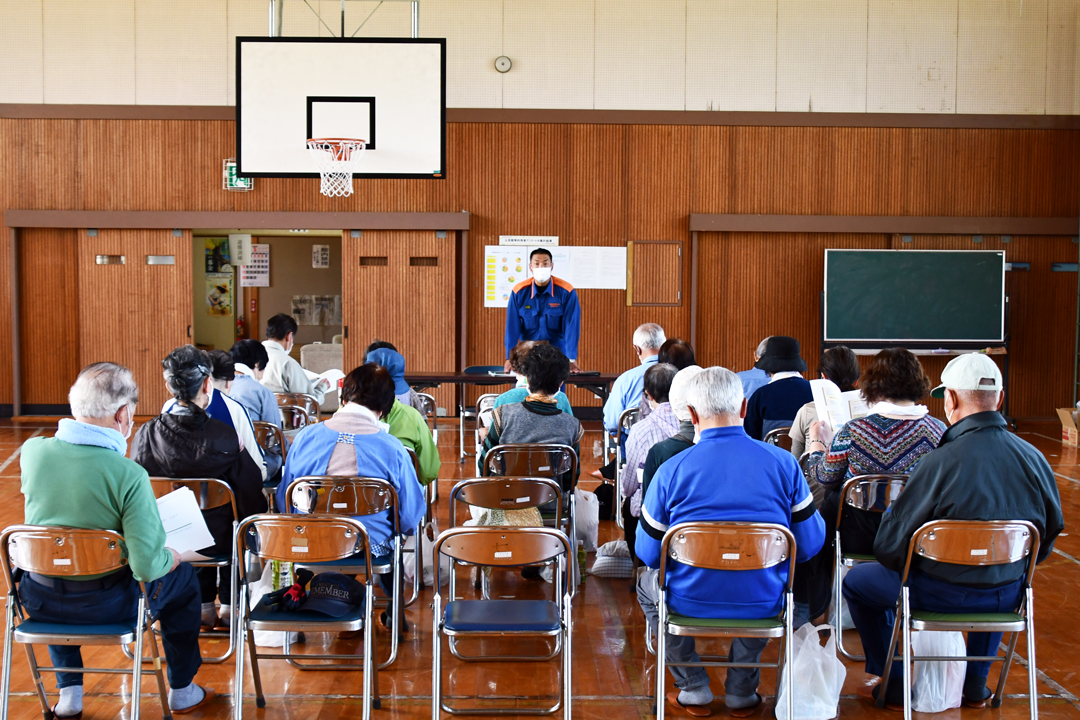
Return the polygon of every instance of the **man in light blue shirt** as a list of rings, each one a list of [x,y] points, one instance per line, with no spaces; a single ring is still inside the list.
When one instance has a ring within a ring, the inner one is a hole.
[[[751,369],[736,373],[742,384],[744,392],[744,396],[748,401],[755,391],[761,387],[769,383],[769,376],[763,370],[753,367]],[[754,362],[757,363],[764,354],[769,338],[768,336],[760,342],[755,351],[754,356]]]
[[[609,396],[604,406],[604,428],[613,435],[618,432],[619,417],[626,409],[637,407],[640,403],[643,389],[644,375],[648,368],[657,363],[660,348],[666,340],[663,328],[656,323],[646,323],[636,329],[633,336],[633,348],[639,359],[639,365],[621,374],[614,382]]]

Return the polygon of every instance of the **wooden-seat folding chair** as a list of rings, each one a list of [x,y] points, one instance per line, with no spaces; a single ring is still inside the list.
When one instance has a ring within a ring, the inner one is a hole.
[[[434,444],[438,447],[438,424],[437,403],[434,397],[427,393],[420,392],[416,394],[420,399],[424,409],[422,412],[426,423],[430,423],[429,426]],[[434,504],[438,499],[438,483],[436,479],[427,487],[428,493],[427,493],[429,505]]]
[[[463,383],[459,383],[459,407],[458,405],[460,458],[463,463],[465,458],[474,454],[466,452],[464,448],[465,420],[479,415],[479,407],[475,405],[472,409],[465,407],[465,391],[467,386]],[[477,366],[468,366],[463,369],[463,374],[476,375],[503,374],[505,369],[500,365],[481,365]]]
[[[248,517],[238,526],[236,538],[237,552],[246,569],[249,555],[264,561],[277,561],[308,565],[358,559],[358,568],[364,575],[365,598],[363,606],[336,618],[312,611],[277,611],[261,607],[249,608],[249,579],[246,570],[240,573],[239,606],[232,623],[238,638],[244,633],[246,642],[239,642],[237,646],[233,706],[234,720],[241,720],[245,666],[245,645],[249,654],[258,709],[265,707],[259,664],[259,660],[303,658],[339,662],[349,660],[352,664],[343,667],[363,670],[362,695],[362,719],[369,720],[372,707],[380,708],[378,669],[374,660],[374,637],[373,622],[375,601],[370,550],[367,533],[361,522],[349,517],[334,515],[302,515],[262,514]],[[254,638],[254,631],[288,632],[349,632],[363,629],[363,656],[328,654],[291,654],[287,643],[281,653],[267,653],[257,650]],[[303,669],[339,668],[338,664],[318,666],[307,666]]]
[[[141,582],[135,618],[132,622],[92,624],[58,623],[39,621],[27,616],[18,599],[15,571],[74,580],[87,576],[98,576],[122,570],[126,565],[121,534],[111,531],[25,525],[13,525],[0,532],[0,557],[7,588],[2,674],[0,682],[0,717],[8,718],[13,642],[24,645],[43,714],[47,719],[53,717],[41,676],[42,672],[98,673],[132,675],[132,685],[130,718],[138,720],[140,714],[142,663],[133,659],[142,657],[144,632],[152,627],[145,584]],[[53,645],[134,645],[131,668],[76,668],[42,667],[37,664],[32,644]],[[154,632],[147,633],[164,718],[171,719],[161,658]]]
[[[450,496],[450,527],[459,527],[458,505],[462,504],[488,510],[518,510],[541,507],[555,503],[554,526],[560,528],[562,517],[562,493],[559,485],[555,480],[547,478],[481,477],[462,480],[454,486]],[[486,599],[490,597],[490,580],[486,573],[481,573],[482,596]]]
[[[767,432],[763,438],[763,442],[780,448],[790,452],[792,446],[792,442],[789,433],[792,427],[788,426],[786,427],[778,427]]]
[[[613,512],[618,527],[623,528],[624,524],[622,509],[625,499],[623,488],[623,474],[626,461],[622,442],[617,442],[616,447],[616,458],[614,488],[614,503]],[[628,436],[633,425],[640,421],[641,417],[640,407],[626,409],[620,416],[618,422],[620,439],[623,433]]]
[[[478,397],[476,404],[474,435],[474,439],[475,451],[478,456],[482,452],[483,442],[486,431],[490,426],[498,394],[488,393]]]
[[[429,520],[432,512],[430,503],[426,501],[431,496],[425,491],[425,516],[421,520],[414,533],[414,542],[412,547],[403,547],[402,553],[411,555],[414,570],[411,584],[412,590],[409,598],[404,601],[405,609],[411,606],[418,600],[420,589],[423,583],[422,566],[422,553],[417,550],[417,544],[420,540],[424,524]],[[405,449],[409,456],[418,480],[420,476],[420,470],[418,457],[413,449],[406,447]],[[438,482],[435,478],[425,489],[429,488]]]
[[[555,528],[500,527],[456,527],[440,533],[432,549],[435,572],[433,611],[434,640],[432,718],[439,720],[441,710],[451,714],[518,715],[554,714],[562,708],[564,720],[571,719],[571,599],[569,591],[568,559],[574,555],[566,535]],[[511,661],[533,662],[550,660],[561,655],[561,674],[558,701],[551,707],[454,707],[444,702],[442,688],[442,638],[445,634],[452,654],[464,661],[506,662]],[[544,563],[556,560],[553,600],[457,600],[454,563],[498,567],[511,567]],[[552,638],[553,649],[547,655],[467,655],[459,651],[457,643],[469,639],[502,638],[511,641],[533,638]],[[449,601],[444,608],[440,588],[440,553],[451,558]]]
[[[265,455],[270,454],[279,455],[282,459],[282,468],[287,455],[289,444],[281,427],[269,422],[254,420],[253,424],[256,440]],[[276,486],[271,477],[267,477],[263,484],[264,494],[267,498],[268,505],[273,511]]]
[[[549,477],[559,483],[563,495],[562,514],[559,525],[554,525],[555,519],[551,509],[542,509],[541,513],[546,523],[564,530],[574,546],[577,536],[575,492],[578,472],[578,458],[576,452],[568,445],[549,443],[529,444],[503,444],[491,448],[484,457],[483,467],[487,476],[539,478]],[[577,581],[580,575],[575,551],[571,559],[572,572],[571,597],[575,596]]]
[[[1031,586],[1040,544],[1039,532],[1031,522],[1023,521],[938,520],[926,523],[915,532],[909,544],[895,620],[881,687],[887,687],[897,646],[901,645],[903,667],[905,720],[912,720],[912,661],[955,661],[963,658],[969,661],[1004,662],[990,706],[1001,707],[1005,684],[1020,632],[1026,632],[1030,711],[1031,720],[1038,719],[1038,696],[1033,617],[1033,591]],[[915,556],[941,563],[969,566],[1003,565],[1028,560],[1023,589],[1016,612],[994,613],[961,612],[957,613],[928,612],[911,608],[908,582]],[[913,656],[911,648],[911,630],[978,632],[1007,632],[1011,634],[1005,655],[956,657],[948,656]],[[885,692],[880,692],[877,703],[880,708],[885,705]]]
[[[399,503],[396,489],[385,479],[365,477],[305,476],[291,481],[285,495],[296,513],[359,517],[388,512],[392,524],[391,551],[388,555],[374,556],[367,559],[362,555],[317,562],[301,557],[296,567],[306,567],[315,572],[338,572],[349,576],[365,572],[377,575],[393,574],[392,582],[393,594],[386,603],[395,626],[391,633],[389,658],[378,665],[381,670],[395,662],[398,652],[399,640],[403,627],[403,572],[402,533],[399,523]],[[292,658],[288,662],[299,669],[327,669],[358,670],[357,665],[311,665]]]
[[[288,436],[292,437],[305,427],[316,422],[308,410],[303,407],[296,405],[283,405],[279,404],[278,409],[281,417],[283,430]]]
[[[860,662],[865,661],[865,657],[853,654],[844,647],[841,621],[843,599],[842,594],[843,567],[850,568],[857,564],[877,561],[873,554],[850,553],[844,550],[841,539],[841,524],[845,506],[868,512],[884,513],[899,496],[908,480],[908,474],[869,474],[851,477],[842,487],[835,532],[833,575],[833,625],[836,630],[836,643],[838,651],[849,659]]]
[[[795,538],[788,529],[778,524],[739,522],[688,522],[675,525],[666,532],[660,547],[659,587],[660,593],[658,604],[659,618],[656,642],[656,720],[664,720],[666,668],[670,666],[695,667],[775,667],[777,671],[776,697],[779,698],[782,678],[790,676],[792,655],[793,589],[796,549]],[[775,617],[756,619],[695,618],[671,612],[667,606],[667,571],[672,562],[705,569],[735,571],[760,570],[788,564],[788,577],[780,614]],[[673,635],[712,638],[777,638],[781,640],[777,663],[732,663],[719,656],[699,654],[700,661],[692,663],[669,663],[665,656],[667,632]],[[793,692],[787,692],[787,717],[793,718]]]
[[[278,403],[279,407],[286,406],[291,406],[303,408],[308,414],[310,423],[318,423],[321,419],[321,412],[320,405],[314,396],[304,393],[274,393]]]

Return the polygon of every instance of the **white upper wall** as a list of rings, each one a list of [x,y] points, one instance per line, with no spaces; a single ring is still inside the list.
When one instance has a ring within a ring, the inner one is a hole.
[[[1080,0],[419,0],[420,35],[448,38],[448,105],[452,107],[860,112],[1080,114]],[[0,103],[233,105],[235,99],[235,36],[268,34],[269,0],[3,0],[0,4]],[[348,36],[410,36],[411,3],[347,0],[345,24]],[[340,33],[340,0],[308,0],[321,19],[301,0],[285,0],[283,35],[333,37]],[[512,70],[500,75],[492,64],[500,54],[512,58]]]

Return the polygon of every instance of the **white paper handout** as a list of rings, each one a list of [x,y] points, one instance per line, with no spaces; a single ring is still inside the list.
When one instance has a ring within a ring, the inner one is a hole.
[[[812,393],[818,420],[825,422],[833,433],[850,420],[864,417],[869,414],[869,410],[859,390],[841,392],[838,386],[828,379],[815,379],[810,381]]]
[[[179,552],[182,560],[203,559],[206,557],[194,552],[200,549],[206,548],[215,544],[214,539],[209,531],[192,490],[187,487],[183,487],[157,499],[159,514],[166,533],[165,546]]]
[[[320,374],[317,374],[311,371],[305,369],[304,371],[313,384],[317,384],[321,381],[325,381],[327,389],[333,389],[337,387],[339,381],[345,377],[345,373],[341,369],[332,368]]]

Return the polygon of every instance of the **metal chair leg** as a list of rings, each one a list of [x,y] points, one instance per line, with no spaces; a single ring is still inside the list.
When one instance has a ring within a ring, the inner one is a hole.
[[[261,708],[265,707],[265,699],[262,688],[260,670],[258,664],[258,654],[256,645],[254,639],[254,633],[251,629],[246,629],[248,647],[250,655],[250,662],[256,698],[256,704],[257,708]]]
[[[902,613],[903,613],[902,626],[903,646],[902,650],[903,664],[904,704],[904,720],[912,720],[911,673],[911,632],[909,590],[905,585],[901,591]],[[887,685],[878,693],[882,698],[886,695]]]
[[[244,675],[244,654],[246,642],[241,638],[247,619],[247,586],[240,588],[239,595],[239,602],[234,611],[231,621],[230,631],[234,633],[237,643],[235,657],[233,704],[233,720],[242,720],[242,710]]]
[[[563,673],[563,698],[564,720],[572,720],[572,637],[572,605],[569,598],[563,595],[559,601],[563,604],[564,624],[564,631],[565,635],[562,647]]]
[[[884,672],[879,683],[879,687],[886,688],[891,675],[894,657],[902,620],[902,603],[898,599],[896,615],[885,662]],[[880,690],[875,703],[878,708],[884,708],[885,704],[885,690]]]
[[[433,623],[432,628],[433,648],[432,671],[432,720],[440,720],[442,682],[441,681],[441,661],[442,645],[440,632],[442,609],[441,597],[436,587],[433,602]]]
[[[1026,590],[1025,604],[1026,636],[1028,659],[1029,692],[1030,708],[1030,720],[1038,720],[1038,698],[1036,654],[1033,612],[1033,590],[1029,586]]]
[[[659,618],[656,633],[656,679],[656,720],[664,720],[666,700],[665,695],[666,663],[666,634],[665,630],[667,618],[666,603],[666,591],[661,588],[658,601]]]
[[[152,630],[149,614],[147,614],[146,621],[147,635],[150,641],[150,652],[154,662],[154,672],[158,686],[158,691],[163,713],[163,720],[171,720],[172,714],[168,704],[168,695],[166,687],[166,681],[162,670],[161,655],[154,632]]]
[[[996,708],[1000,707],[1002,701],[1004,688],[1011,664],[1011,663],[1019,637],[1019,632],[1011,632],[1010,637],[1004,662],[994,694],[991,700],[991,707]]]
[[[32,644],[27,643],[23,645],[24,649],[26,653],[34,682],[37,695],[42,708],[43,715],[47,718],[52,717],[52,712],[49,704],[42,677],[37,663]]]
[[[145,632],[153,633],[153,629],[147,621],[145,628],[141,627],[144,620],[148,620],[147,604],[145,593],[139,597],[137,614],[139,630],[136,636],[133,654],[133,668],[131,720],[138,720],[140,713],[140,708],[142,668],[142,652]]]
[[[787,712],[789,720],[794,720],[794,704],[793,699],[795,691],[795,679],[792,672],[793,652],[793,623],[794,601],[793,594],[788,592],[785,602],[785,624],[784,651],[784,668],[778,670],[789,679],[787,702]]]

